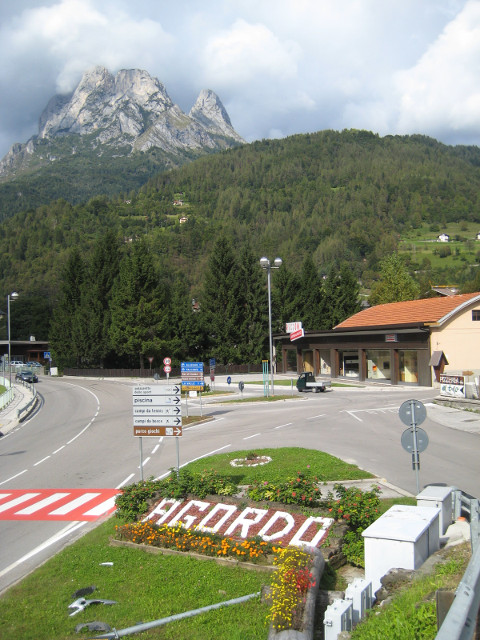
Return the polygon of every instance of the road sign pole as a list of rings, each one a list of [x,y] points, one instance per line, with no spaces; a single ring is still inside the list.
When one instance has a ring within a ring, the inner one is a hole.
[[[139,438],[140,456],[140,468],[141,482],[143,483],[144,480],[143,475],[143,438],[141,437]]]
[[[413,464],[413,468],[416,474],[417,495],[420,491],[419,482],[419,474],[420,462],[419,457],[418,446],[415,411],[415,400],[410,401],[412,419],[413,439],[413,451],[412,456]]]
[[[179,447],[179,439],[177,436],[176,441],[176,445],[177,463],[177,480],[179,477],[180,460]]]

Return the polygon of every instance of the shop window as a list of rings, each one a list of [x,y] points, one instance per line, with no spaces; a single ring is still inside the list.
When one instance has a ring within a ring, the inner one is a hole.
[[[417,351],[409,350],[399,351],[399,357],[400,379],[402,382],[409,383],[418,383],[418,356]]]
[[[391,380],[391,358],[390,351],[382,350],[369,350],[367,353],[367,379],[376,380]]]

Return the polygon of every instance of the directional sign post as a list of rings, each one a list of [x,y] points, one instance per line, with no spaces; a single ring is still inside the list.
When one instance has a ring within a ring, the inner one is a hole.
[[[141,385],[133,387],[132,393],[133,413],[133,435],[140,438],[140,456],[141,478],[143,482],[143,470],[142,437],[178,437],[182,435],[181,385],[175,384],[156,384],[154,385]],[[177,460],[178,458],[178,439],[177,441]]]

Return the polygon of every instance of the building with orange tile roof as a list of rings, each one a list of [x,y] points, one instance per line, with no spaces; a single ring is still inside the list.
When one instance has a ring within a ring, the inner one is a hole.
[[[478,375],[480,371],[480,292],[377,305],[363,310],[347,319],[329,331],[306,331],[300,339],[291,342],[287,336],[276,336],[282,347],[282,370],[312,371],[316,375],[322,375],[388,382],[392,384],[417,384],[428,387],[439,381],[439,376],[443,373]]]

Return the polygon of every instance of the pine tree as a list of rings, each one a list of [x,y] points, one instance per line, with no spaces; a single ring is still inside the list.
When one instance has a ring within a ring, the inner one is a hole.
[[[241,362],[239,346],[243,338],[241,334],[242,315],[241,308],[244,298],[244,288],[239,276],[239,270],[230,241],[221,237],[215,244],[210,257],[204,279],[204,287],[201,305],[204,325],[208,331],[209,356],[214,357],[224,364]]]
[[[299,313],[301,321],[305,330],[314,330],[318,328],[324,312],[324,301],[322,287],[322,282],[318,270],[313,261],[310,255],[307,255],[302,265],[300,276],[300,285],[296,299],[296,303]]]
[[[343,264],[339,271],[333,267],[329,271],[328,275],[323,284],[324,312],[323,316],[318,327],[320,329],[331,329],[344,320],[360,310],[359,294],[360,288],[358,281],[348,265]]]
[[[373,285],[369,299],[369,304],[374,305],[409,300],[417,299],[420,291],[419,285],[409,273],[401,257],[396,253],[394,253],[384,259],[380,265],[381,268],[379,280]]]
[[[263,280],[263,274],[258,259],[253,253],[249,245],[246,245],[240,254],[239,263],[239,277],[242,284],[241,293],[241,298],[239,298],[240,310],[242,314],[240,330],[241,344],[240,353],[241,361],[245,363],[260,363],[262,359],[266,357],[269,351],[268,312],[268,301]]]
[[[110,350],[109,334],[111,321],[110,312],[110,303],[112,287],[118,272],[120,260],[120,250],[119,243],[114,233],[110,230],[97,239],[88,268],[81,294],[81,304],[78,309],[75,319],[75,333],[78,347],[81,352],[82,364],[86,366],[98,366],[103,367]]]
[[[166,342],[164,338],[167,328],[169,311],[168,307],[169,293],[164,285],[160,286],[158,275],[154,267],[152,256],[143,240],[135,242],[123,258],[120,264],[119,272],[112,289],[111,309],[111,322],[109,334],[112,348],[119,356],[125,356],[130,365],[138,364],[143,370],[146,356],[158,357],[165,352]]]
[[[71,366],[78,366],[80,362],[80,355],[75,334],[75,318],[81,303],[81,294],[85,277],[86,267],[78,249],[74,248],[68,258],[61,275],[61,288],[60,297],[54,309],[49,337],[53,359],[60,367]]]

